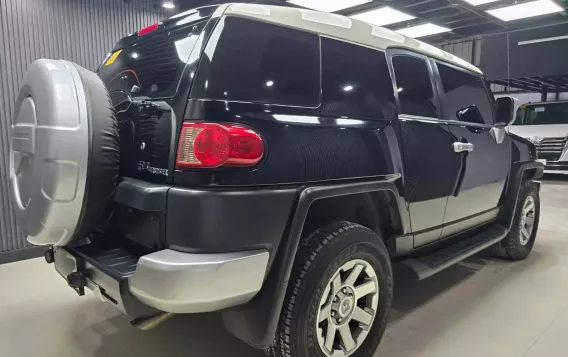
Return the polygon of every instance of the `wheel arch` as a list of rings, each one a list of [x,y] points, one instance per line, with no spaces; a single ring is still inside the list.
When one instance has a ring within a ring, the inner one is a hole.
[[[223,320],[227,329],[234,335],[255,348],[268,348],[273,341],[286,292],[296,253],[301,240],[311,207],[319,212],[325,210],[325,204],[331,202],[336,207],[347,200],[353,199],[357,202],[363,202],[363,207],[369,208],[369,200],[376,200],[372,197],[387,197],[396,205],[394,210],[398,217],[399,225],[401,233],[410,233],[410,225],[408,213],[404,199],[399,193],[398,182],[402,176],[398,174],[377,178],[371,181],[363,181],[321,186],[304,187],[300,192],[295,211],[290,219],[287,232],[280,245],[272,267],[265,280],[263,288],[255,298],[245,305],[236,307],[223,312]],[[364,211],[363,220],[367,218],[371,211]]]
[[[542,177],[544,169],[544,167],[541,163],[534,161],[515,162],[512,166],[507,185],[507,188],[502,200],[502,209],[498,218],[498,222],[509,230],[511,229],[519,195],[519,190],[523,181],[530,181]],[[537,184],[540,191],[540,183]]]
[[[359,224],[372,230],[384,239],[385,242],[392,234],[401,232],[403,231],[401,215],[398,209],[398,203],[395,195],[392,191],[386,190],[368,192],[354,193],[339,196],[325,197],[317,199],[310,204],[303,227],[301,235],[302,239],[308,234],[312,232],[319,227],[331,221],[347,221]]]

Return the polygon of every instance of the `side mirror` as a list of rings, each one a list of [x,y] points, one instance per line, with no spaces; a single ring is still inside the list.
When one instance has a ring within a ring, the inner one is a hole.
[[[483,116],[481,114],[478,108],[474,105],[459,110],[455,113],[459,121],[461,121],[480,124],[484,124]]]
[[[496,117],[497,125],[503,126],[507,126],[512,124],[515,119],[515,101],[513,97],[507,96],[503,97],[497,98],[496,103],[497,103],[496,110]]]

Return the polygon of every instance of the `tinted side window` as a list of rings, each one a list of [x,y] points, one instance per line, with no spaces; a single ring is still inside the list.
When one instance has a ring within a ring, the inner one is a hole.
[[[437,112],[432,85],[427,66],[426,61],[422,59],[414,57],[401,55],[396,55],[392,59],[395,74],[401,114],[415,115],[419,116],[437,118]]]
[[[479,124],[485,124],[494,125],[492,105],[487,94],[482,78],[440,63],[437,63],[438,69],[442,82],[445,95],[444,113],[446,120],[460,120],[457,113],[469,107],[476,107],[483,118],[478,118],[478,116],[468,116],[470,122],[475,122]]]
[[[211,36],[200,64],[193,88],[192,98],[205,98],[276,104],[315,107],[319,106],[320,80],[320,64],[319,39],[317,35],[255,21],[233,17],[228,17],[220,22]]]
[[[391,80],[385,53],[383,52],[348,43],[322,37],[322,103],[321,112],[326,115],[378,120],[385,119],[389,120],[393,119],[396,113],[396,107]]]

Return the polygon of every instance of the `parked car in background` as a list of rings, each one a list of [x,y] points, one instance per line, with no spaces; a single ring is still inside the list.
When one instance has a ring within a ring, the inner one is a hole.
[[[530,103],[520,106],[517,112],[515,120],[508,129],[510,133],[518,135],[531,141],[536,146],[537,152],[537,159],[544,164],[546,173],[555,173],[568,174],[568,101],[556,101],[552,102],[546,102]]]
[[[30,66],[17,101],[11,140],[11,176],[13,208],[31,243],[46,246],[46,259],[80,296],[88,289],[133,319],[135,327],[150,328],[173,314],[222,311],[224,324],[233,335],[275,357],[373,357],[386,327],[393,294],[391,259],[398,259],[423,280],[488,247],[503,259],[522,260],[530,254],[536,239],[540,212],[538,179],[543,169],[529,140],[506,133],[506,125],[513,120],[513,100],[508,97],[495,101],[480,70],[453,55],[401,34],[342,16],[294,8],[246,4],[226,4],[192,10],[123,38],[112,50],[96,74],[68,61],[38,60]]]

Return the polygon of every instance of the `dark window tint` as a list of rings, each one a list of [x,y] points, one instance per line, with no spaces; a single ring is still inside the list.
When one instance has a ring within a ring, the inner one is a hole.
[[[346,116],[351,118],[372,119],[391,119],[395,116],[396,108],[392,85],[385,53],[380,51],[322,37],[322,105],[321,110],[323,114],[334,116]]]
[[[207,21],[196,24],[180,27],[169,31],[161,30],[137,38],[132,44],[122,49],[113,64],[108,65],[102,64],[97,72],[110,91],[122,90],[130,93],[134,86],[140,88],[132,94],[139,96],[148,96],[153,98],[174,96],[184,68],[196,44]]]
[[[220,22],[212,34],[199,67],[198,74],[193,88],[192,97],[230,100],[300,106],[319,106],[320,71],[319,40],[317,35],[255,21],[233,17],[229,17]]]
[[[437,118],[437,113],[436,106],[430,77],[427,66],[426,61],[422,59],[408,56],[394,56],[392,60],[395,74],[400,106],[400,113],[405,114]]]
[[[494,124],[492,104],[489,99],[485,86],[481,77],[438,63],[437,65],[442,82],[445,95],[445,106],[444,111],[446,120],[456,120],[474,122],[480,124]],[[476,112],[482,115],[461,115],[471,110],[471,107],[477,107]]]
[[[513,125],[541,125],[564,124],[568,124],[568,103],[555,103],[553,104],[547,104],[532,106],[522,106],[517,112],[517,118]]]

